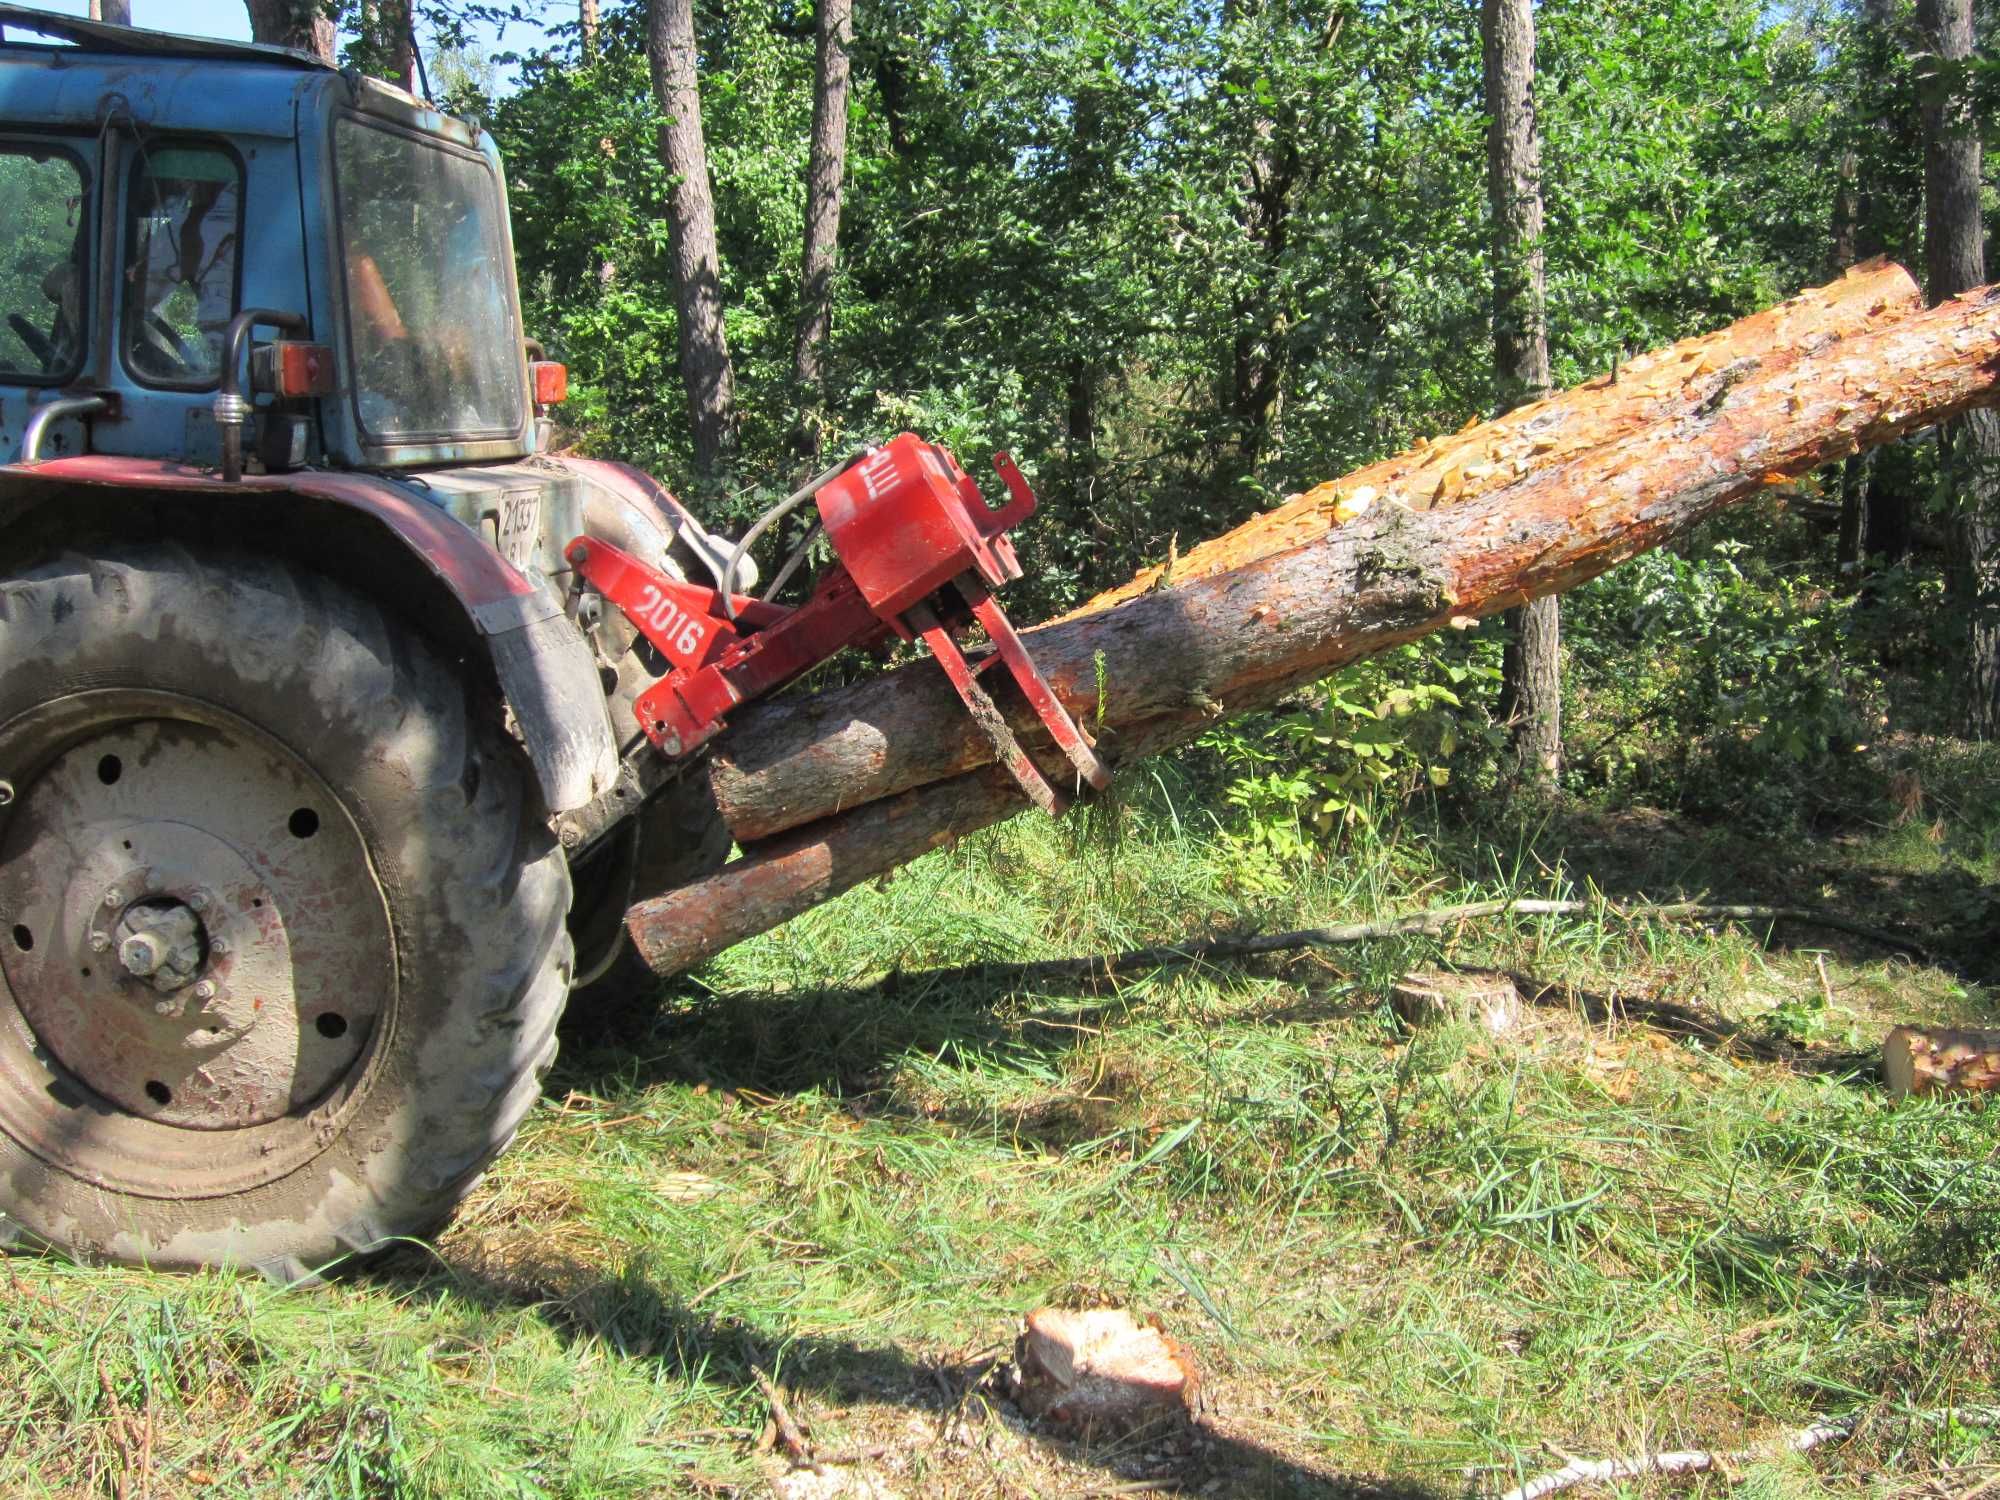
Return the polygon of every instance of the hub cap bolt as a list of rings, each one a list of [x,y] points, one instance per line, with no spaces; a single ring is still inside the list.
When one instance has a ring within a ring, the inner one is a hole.
[[[226,955],[230,950],[230,942],[225,938],[217,937],[210,942],[210,950],[214,955]]]
[[[212,982],[204,980],[195,985],[194,992],[195,998],[202,1001],[210,1000],[215,996],[216,988]]]
[[[168,1016],[173,1014],[176,1008],[173,1002],[163,1000],[154,1004],[155,1013],[164,1016]]]
[[[120,959],[127,970],[136,977],[148,977],[158,971],[166,956],[162,946],[151,934],[135,934],[125,940],[120,949]]]
[[[100,932],[93,932],[89,939],[89,945],[94,952],[104,952],[110,947],[110,941],[108,936]]]
[[[197,891],[190,896],[188,903],[191,908],[198,912],[205,911],[208,905],[208,898],[205,893]]]
[[[114,908],[124,905],[121,891],[114,889],[106,893],[103,899],[104,906],[108,908]]]

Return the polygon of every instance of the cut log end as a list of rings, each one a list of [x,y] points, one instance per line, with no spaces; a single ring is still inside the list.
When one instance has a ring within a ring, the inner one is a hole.
[[[1123,1309],[1068,1310],[1047,1308],[1029,1313],[1019,1339],[1010,1380],[1016,1402],[1029,1417],[1080,1430],[1121,1432],[1184,1421],[1193,1416],[1200,1383],[1190,1351],[1149,1323],[1141,1322]]]
[[[1948,1092],[1988,1092],[2000,1086],[2000,1030],[1941,1029],[1898,1027],[1890,1032],[1883,1046],[1883,1078],[1890,1092],[1897,1097]]]

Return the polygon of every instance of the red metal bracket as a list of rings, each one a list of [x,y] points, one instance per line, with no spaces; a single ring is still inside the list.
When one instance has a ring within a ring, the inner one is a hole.
[[[1021,575],[1007,530],[1033,512],[1037,500],[1008,454],[996,454],[995,465],[1011,496],[1007,505],[991,510],[977,487],[944,450],[905,433],[827,480],[813,495],[840,563],[822,577],[812,597],[795,611],[733,595],[734,621],[727,618],[720,592],[667,577],[610,544],[581,536],[565,552],[580,577],[613,601],[673,667],[638,697],[634,710],[643,733],[667,755],[682,756],[717,734],[731,709],[774,690],[845,648],[897,635],[921,634],[994,751],[1036,806],[1058,815],[1068,803],[1023,748],[977,677],[999,662],[1084,783],[1102,789],[1111,772],[1041,676],[990,589]],[[957,631],[975,619],[993,643],[993,654],[971,665],[958,645]]]

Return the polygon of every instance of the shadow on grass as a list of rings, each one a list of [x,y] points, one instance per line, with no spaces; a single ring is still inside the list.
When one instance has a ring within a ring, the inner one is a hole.
[[[917,1358],[897,1347],[764,1331],[738,1319],[707,1317],[656,1280],[641,1260],[617,1276],[552,1251],[536,1261],[489,1268],[400,1252],[357,1274],[392,1285],[403,1299],[452,1296],[490,1310],[532,1309],[565,1342],[641,1364],[677,1382],[742,1393],[755,1412],[744,1432],[762,1426],[766,1409],[753,1372],[763,1370],[785,1388],[791,1416],[807,1429],[819,1461],[878,1469],[880,1459],[899,1456],[962,1482],[983,1480],[999,1493],[1016,1492],[995,1475],[1008,1450],[1086,1469],[1084,1485],[1060,1489],[1067,1494],[1186,1492],[1235,1497],[1369,1496],[1381,1500],[1436,1500],[1443,1492],[1406,1480],[1342,1474],[1275,1451],[1229,1430],[1227,1416],[1204,1415],[1174,1431],[1096,1440],[1074,1439],[1025,1423],[1006,1398],[1001,1376],[1008,1350],[988,1349],[973,1357]],[[903,1414],[886,1430],[870,1430],[866,1406],[895,1408]],[[1088,1481],[1088,1469],[1104,1474],[1102,1482]]]
[[[1978,984],[2000,984],[2000,890],[1962,866],[1910,869],[1850,839],[1756,833],[1641,807],[1614,812],[1563,807],[1509,845],[1443,839],[1438,846],[1449,862],[1471,881],[1493,879],[1496,856],[1532,878],[1536,871],[1559,867],[1578,886],[1587,882],[1614,900],[1671,901],[1685,899],[1820,907],[1921,943],[1935,962]],[[1811,935],[1811,945],[1860,964],[1881,957],[1883,950],[1863,937],[1794,926],[1790,933]],[[1780,935],[1773,946],[1808,946]]]

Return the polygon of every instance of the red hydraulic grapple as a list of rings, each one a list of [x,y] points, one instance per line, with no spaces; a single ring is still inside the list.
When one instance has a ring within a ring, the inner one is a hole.
[[[944,449],[906,433],[809,485],[747,535],[744,543],[791,505],[812,498],[837,559],[803,605],[789,608],[673,579],[604,541],[579,536],[565,550],[580,577],[617,605],[673,666],[634,703],[640,729],[668,757],[687,755],[716,734],[730,710],[774,691],[849,646],[866,646],[890,637],[924,639],[1003,763],[1037,806],[1056,815],[1067,802],[1022,748],[978,678],[1001,663],[1083,781],[1099,789],[1108,784],[1109,770],[1040,675],[991,591],[1022,575],[1007,532],[1034,511],[1037,501],[1006,453],[993,461],[1012,498],[1000,510],[989,510],[976,485]],[[957,636],[970,620],[982,626],[994,649],[968,663]]]

